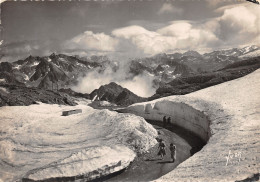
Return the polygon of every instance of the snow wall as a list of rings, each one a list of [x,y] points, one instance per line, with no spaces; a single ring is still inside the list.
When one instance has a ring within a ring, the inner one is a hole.
[[[210,132],[209,123],[210,123],[208,118],[203,112],[199,111],[188,105],[184,103],[173,102],[168,100],[161,100],[157,101],[157,102],[137,104],[130,106],[126,109],[119,110],[122,112],[129,112],[144,117],[145,119],[152,120],[162,121],[164,116],[169,117],[171,117],[171,122],[173,125],[177,125],[188,130],[198,136],[206,142],[207,142],[210,137],[211,133]]]

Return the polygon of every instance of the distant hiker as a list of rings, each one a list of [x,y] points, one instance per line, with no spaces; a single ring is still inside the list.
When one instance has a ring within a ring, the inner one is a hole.
[[[166,124],[167,120],[165,115],[163,118],[163,126],[166,127]]]
[[[159,142],[159,147],[158,145],[159,151],[157,155],[161,156],[161,159],[163,159],[163,158],[166,154],[165,147],[166,147],[162,139],[160,139]]]
[[[170,145],[170,150],[171,154],[172,162],[175,162],[176,158],[176,147],[175,144],[174,146],[172,142]]]
[[[167,125],[170,126],[171,126],[171,117],[168,117],[167,121]]]

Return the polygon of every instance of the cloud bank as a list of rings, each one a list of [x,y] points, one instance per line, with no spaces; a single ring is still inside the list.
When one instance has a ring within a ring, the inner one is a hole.
[[[250,3],[237,5],[225,6],[215,10],[219,17],[212,18],[201,21],[173,21],[166,24],[157,24],[158,29],[154,29],[148,27],[149,22],[146,21],[142,27],[142,20],[135,24],[133,20],[129,26],[114,29],[109,33],[99,32],[95,32],[88,30],[70,39],[61,42],[53,40],[47,40],[39,42],[35,41],[28,41],[15,45],[9,45],[5,46],[1,45],[1,54],[5,56],[5,62],[9,56],[11,61],[15,61],[19,55],[22,58],[30,55],[39,55],[37,56],[47,55],[53,52],[84,56],[97,55],[106,55],[121,60],[127,60],[128,58],[150,56],[164,52],[173,52],[191,50],[195,50],[199,51],[205,49],[209,51],[217,49],[232,47],[237,47],[252,44],[259,45],[260,35],[260,7]],[[178,9],[169,3],[164,3],[157,11],[158,16],[163,16],[164,13],[180,14],[183,9]]]
[[[238,6],[223,8],[220,16],[204,21],[177,21],[169,22],[168,25],[152,31],[145,28],[140,25],[133,25],[116,29],[113,30],[109,36],[103,33],[95,33],[88,31],[73,38],[73,39],[66,41],[66,46],[71,49],[75,48],[90,49],[94,49],[101,52],[110,51],[114,52],[110,54],[115,54],[118,52],[128,52],[129,56],[141,55],[148,56],[164,52],[169,52],[179,50],[188,50],[190,49],[197,50],[205,48],[210,49],[225,47],[229,46],[232,47],[236,47],[248,44],[256,44],[259,37],[260,17],[259,13],[260,9],[251,5],[242,5]],[[175,11],[176,12],[175,8],[170,4],[164,3],[158,13],[158,14],[167,13]]]
[[[168,3],[164,3],[157,13],[157,14],[161,15],[162,14],[168,14],[168,13],[180,15],[183,13],[183,9],[174,7],[172,4]]]
[[[79,82],[76,87],[75,85],[72,89],[78,92],[85,93],[90,93],[95,89],[99,88],[102,85],[108,84],[111,82],[115,82],[123,87],[128,89],[134,93],[139,96],[146,97],[152,96],[155,92],[156,89],[152,86],[153,84],[154,77],[149,75],[150,74],[143,72],[145,73],[135,76],[131,75],[128,71],[128,69],[127,65],[122,66],[122,64],[116,72],[112,68],[108,67],[105,71],[100,73],[98,69],[90,72],[84,77],[79,78]]]

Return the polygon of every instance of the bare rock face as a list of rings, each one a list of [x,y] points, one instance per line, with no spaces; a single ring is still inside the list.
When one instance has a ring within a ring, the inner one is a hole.
[[[3,84],[0,83],[0,107],[3,106],[27,106],[33,104],[37,104],[37,102],[41,102],[51,104],[72,105],[76,105],[76,102],[74,102],[74,98],[69,96],[68,94],[61,92],[48,90],[44,90],[37,88],[29,88],[22,86]]]
[[[149,119],[162,120],[162,115],[168,115],[173,117],[173,123],[183,127],[193,132],[198,135],[208,143],[200,151],[184,162],[179,165],[176,169],[155,181],[244,181],[255,181],[259,179],[260,159],[260,145],[259,138],[260,124],[259,120],[260,116],[260,69],[244,77],[183,96],[171,96],[149,102],[132,105],[127,108],[127,112],[131,112]]]

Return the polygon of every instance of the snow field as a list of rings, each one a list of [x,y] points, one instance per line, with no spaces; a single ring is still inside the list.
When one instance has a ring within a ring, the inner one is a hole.
[[[121,161],[121,167],[115,166],[110,171],[126,167],[133,159],[136,152],[144,152],[157,143],[155,139],[157,135],[156,130],[142,118],[129,114],[120,114],[106,110],[96,110],[83,104],[84,102],[79,102],[80,104],[76,106],[64,106],[43,104],[27,106],[9,106],[0,108],[0,166],[0,178],[4,181],[12,181],[21,179],[23,177],[31,177],[35,180],[37,175],[40,179],[57,176],[56,177],[85,174],[92,170],[102,169],[106,166],[113,166],[115,162]],[[63,110],[82,109],[82,113],[68,116],[61,116]],[[64,160],[72,160],[71,156],[78,156],[78,159],[70,164],[61,162]],[[88,158],[94,151],[98,157],[97,159]],[[54,166],[55,170],[50,174],[50,170],[57,161],[57,166]],[[88,168],[84,167],[95,159]],[[107,150],[107,154],[102,154],[103,150]],[[51,168],[47,167],[51,164]],[[118,160],[112,161],[116,158]]]

